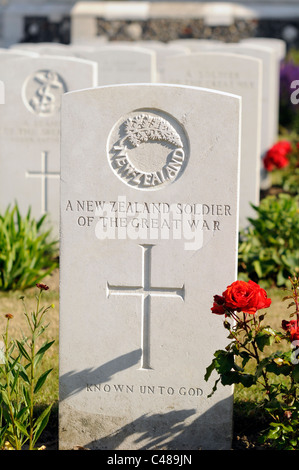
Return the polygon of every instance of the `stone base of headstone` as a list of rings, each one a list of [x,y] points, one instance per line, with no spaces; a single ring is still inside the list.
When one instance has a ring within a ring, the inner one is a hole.
[[[143,416],[132,413],[132,419],[129,423],[125,418],[120,416],[96,415],[75,409],[65,403],[60,404],[60,433],[59,437],[60,443],[60,450],[70,450],[77,446],[81,446],[93,450],[230,450],[232,443],[232,434],[226,431],[231,428],[233,409],[233,400],[230,386],[228,387],[227,397],[220,401],[214,400],[210,410],[198,417],[195,409],[189,408],[178,410],[164,410],[153,414],[151,404]],[[143,401],[150,401],[155,398],[146,390],[141,396]],[[197,393],[192,389],[181,388],[181,393]],[[106,383],[106,390],[113,385]],[[167,394],[173,393],[170,387]],[[94,390],[89,393],[96,393]]]

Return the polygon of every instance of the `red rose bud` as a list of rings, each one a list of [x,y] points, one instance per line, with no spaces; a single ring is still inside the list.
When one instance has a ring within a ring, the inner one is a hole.
[[[294,326],[296,324],[296,320],[286,321],[287,320],[282,320],[282,328],[286,331],[290,331],[293,325]]]
[[[291,331],[291,333],[290,338],[291,342],[299,341],[299,330],[298,328],[295,330]]]
[[[41,290],[47,290],[50,288],[46,285],[41,283],[37,283],[39,284],[36,284],[36,288],[37,287]]]
[[[222,305],[218,305],[218,304],[214,302],[213,305],[213,307],[211,309],[212,313],[218,314],[221,315],[226,313],[225,309]]]
[[[220,305],[224,305],[225,301],[225,300],[223,296],[215,295],[214,298],[214,302],[215,302]]]
[[[214,296],[214,301],[213,306],[211,309],[212,313],[219,314],[219,315],[224,314],[225,314],[226,310],[225,312],[224,304],[225,300],[224,297],[217,295]]]
[[[291,342],[295,341],[299,341],[299,328],[296,320],[293,320],[289,321],[283,320],[282,323],[282,328],[286,331],[290,332],[290,338]]]

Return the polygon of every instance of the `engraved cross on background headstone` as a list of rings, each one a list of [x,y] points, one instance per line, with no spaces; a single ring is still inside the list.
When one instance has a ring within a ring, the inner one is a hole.
[[[185,290],[184,284],[182,288],[171,287],[153,287],[151,284],[151,253],[154,245],[144,244],[146,245],[139,245],[142,249],[142,281],[140,286],[132,286],[110,285],[107,281],[107,298],[110,295],[126,295],[141,296],[141,349],[142,353],[141,360],[141,369],[151,369],[150,364],[150,317],[151,311],[150,300],[152,296],[157,297],[177,297],[184,300]]]
[[[26,171],[26,177],[34,177],[41,178],[41,212],[43,216],[48,210],[48,178],[59,178],[60,174],[59,172],[49,172],[47,167],[48,163],[48,152],[44,150],[41,154],[41,171]]]
[[[0,104],[5,104],[5,87],[3,81],[0,81]]]

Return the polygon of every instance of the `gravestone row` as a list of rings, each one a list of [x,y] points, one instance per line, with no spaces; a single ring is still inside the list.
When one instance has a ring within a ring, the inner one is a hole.
[[[215,350],[225,346],[226,336],[221,323],[213,321],[210,311],[212,295],[224,290],[237,276],[238,233],[250,214],[250,202],[258,203],[260,185],[261,155],[276,139],[277,73],[281,53],[268,46],[246,44],[230,45],[202,43],[199,50],[187,43],[166,46],[145,44],[143,48],[109,46],[85,47],[54,53],[46,45],[0,50],[1,78],[5,91],[5,106],[1,106],[0,130],[1,134],[0,160],[1,164],[0,210],[16,200],[24,212],[30,204],[36,217],[48,212],[56,233],[60,234],[60,449],[68,449],[78,445],[96,449],[230,449],[232,433],[232,388],[222,387],[209,399],[210,386],[202,378]],[[115,68],[115,60],[124,67]]]
[[[56,238],[59,234],[59,188],[60,166],[60,100],[63,93],[82,88],[94,87],[97,82],[97,66],[92,62],[79,59],[48,56],[41,57],[34,54],[20,54],[12,52],[0,53],[1,77],[5,90],[5,106],[1,106],[0,123],[1,142],[0,146],[0,208],[2,212],[9,206],[17,202],[21,213],[27,213],[29,206],[32,210],[32,217],[38,218],[47,213],[49,226],[53,227],[53,234]]]
[[[17,199],[23,211],[31,204],[35,216],[48,212],[57,234],[59,230],[58,199],[59,153],[59,95],[71,90],[103,85],[129,83],[176,83],[221,90],[242,96],[243,109],[242,116],[242,137],[240,199],[240,227],[246,227],[248,217],[252,215],[250,203],[259,204],[259,189],[268,185],[260,159],[276,139],[278,122],[278,88],[279,62],[286,53],[281,41],[258,39],[231,45],[223,44],[219,41],[190,40],[174,41],[168,44],[146,42],[133,44],[67,45],[57,44],[18,44],[8,50],[3,48],[0,54],[2,83],[7,82],[5,113],[2,113],[1,142],[2,179],[0,205],[1,211]],[[35,103],[39,101],[43,109],[33,108],[26,102],[35,95]],[[13,156],[21,161],[16,168]],[[33,95],[26,99],[26,92]],[[28,153],[29,159],[22,155]],[[91,70],[83,73],[84,68]]]

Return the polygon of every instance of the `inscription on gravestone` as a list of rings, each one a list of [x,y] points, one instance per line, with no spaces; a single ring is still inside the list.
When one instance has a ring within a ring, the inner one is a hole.
[[[67,92],[67,87],[62,78],[58,73],[52,70],[40,70],[31,75],[26,79],[22,90],[23,100],[28,110],[39,116],[49,116],[54,114],[60,110],[60,98],[61,94]]]
[[[183,172],[188,158],[187,139],[179,125],[173,118],[160,111],[159,113],[154,111],[139,110],[124,119],[115,126],[110,137],[112,149],[109,153],[109,158],[111,166],[115,174],[122,180],[135,188],[146,190],[157,189],[174,181]],[[151,143],[154,148],[152,148],[153,155],[149,160],[143,157],[145,146]]]
[[[59,183],[60,161],[60,116],[61,96],[71,90],[86,88],[95,85],[97,81],[97,67],[94,63],[75,58],[19,54],[13,53],[0,54],[1,79],[5,85],[6,97],[6,104],[0,117],[0,210],[5,210],[8,205],[12,205],[17,202],[21,213],[26,214],[30,206],[32,217],[38,219],[47,212],[47,225],[53,228],[52,237],[59,238]]]

